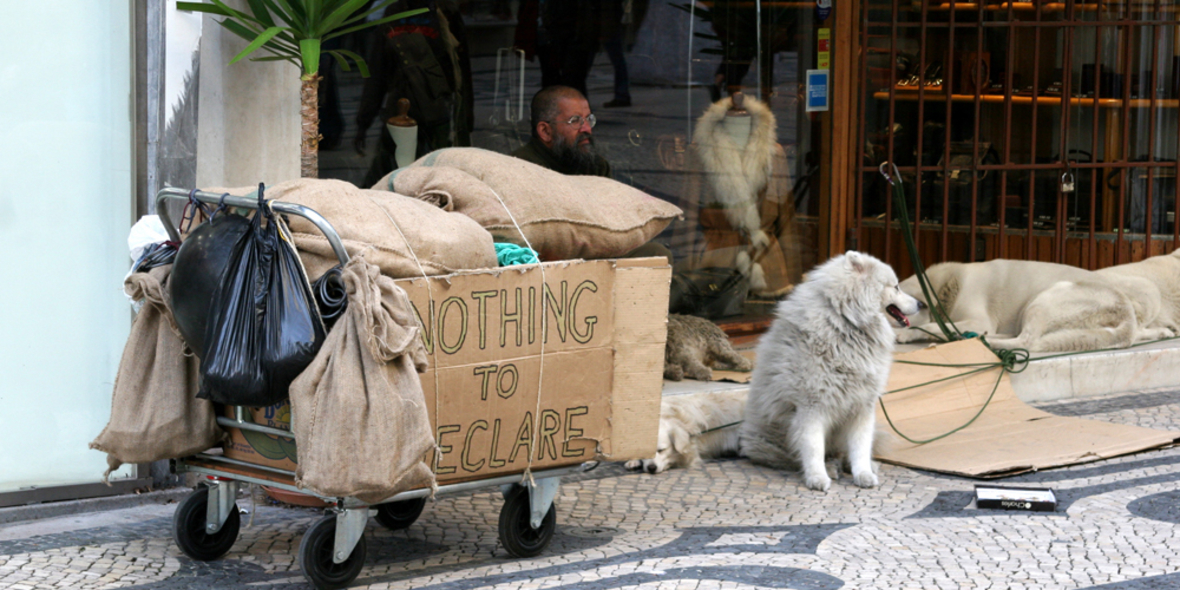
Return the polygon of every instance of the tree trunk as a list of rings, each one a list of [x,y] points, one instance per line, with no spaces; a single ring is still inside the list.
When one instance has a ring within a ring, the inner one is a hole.
[[[323,136],[319,132],[318,95],[318,86],[322,77],[317,73],[309,76],[305,75],[301,77],[301,89],[300,93],[301,101],[301,178],[318,178],[318,155],[319,143]]]

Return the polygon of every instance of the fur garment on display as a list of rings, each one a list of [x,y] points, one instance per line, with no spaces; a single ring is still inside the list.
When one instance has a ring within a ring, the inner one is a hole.
[[[751,96],[741,101],[745,114],[734,117],[730,111],[734,104],[730,97],[712,104],[698,119],[686,160],[686,186],[683,194],[688,230],[699,232],[682,268],[733,268],[750,279],[750,293],[776,297],[788,293],[801,274],[798,238],[795,233],[791,175],[785,150],[777,142],[775,117],[768,106]]]

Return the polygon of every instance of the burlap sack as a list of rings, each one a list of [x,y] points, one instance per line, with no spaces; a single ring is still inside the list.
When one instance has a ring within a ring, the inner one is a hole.
[[[427,275],[443,275],[466,269],[493,268],[498,266],[492,236],[467,216],[412,198],[388,192],[359,189],[348,182],[328,179],[298,179],[266,187],[266,199],[298,204],[311,208],[328,220],[339,235],[350,257],[361,252],[387,276],[398,278],[423,276],[411,252],[416,255]],[[298,216],[289,216],[289,226],[310,280],[314,280],[339,262],[327,239],[312,223]],[[207,191],[244,196],[256,191],[257,187],[227,189],[213,188]]]
[[[433,152],[406,167],[392,172],[372,187],[376,190],[393,191],[411,196],[453,202],[454,210],[473,218],[499,240],[525,245],[512,219],[522,228],[532,248],[537,250],[542,260],[587,259],[619,257],[650,241],[683,212],[678,207],[620,182],[598,176],[566,176],[515,157],[477,148],[448,148]],[[511,216],[500,203],[500,198],[506,204]]]
[[[344,267],[342,277],[349,297],[345,315],[337,322],[313,363],[296,380],[289,389],[293,420],[292,429],[299,444],[296,483],[324,496],[353,496],[373,504],[406,490],[434,486],[434,475],[423,459],[435,446],[424,396],[417,372],[426,370],[427,358],[409,300],[402,289],[362,257],[355,257]]]
[[[216,424],[214,407],[211,402],[195,398],[199,383],[199,362],[196,357],[184,355],[185,346],[175,325],[163,285],[171,274],[172,265],[153,268],[149,273],[134,273],[125,280],[125,291],[134,299],[145,303],[134,319],[121,359],[113,391],[111,416],[107,426],[90,444],[90,448],[107,453],[109,468],[103,479],[124,463],[141,463],[189,456],[219,444],[225,434]]]

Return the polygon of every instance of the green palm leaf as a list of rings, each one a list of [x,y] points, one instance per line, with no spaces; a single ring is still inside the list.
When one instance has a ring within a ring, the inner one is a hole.
[[[263,0],[247,0],[250,9],[254,16],[264,25],[268,27],[274,27],[275,23],[266,4]]]
[[[347,61],[350,59],[356,63],[358,69],[363,77],[369,77],[369,70],[366,62],[360,55],[348,50],[339,49],[328,51],[337,61],[345,71],[351,71]]]
[[[369,0],[246,0],[248,12],[236,10],[221,0],[207,0],[202,2],[180,1],[176,3],[178,10],[203,13],[224,17],[219,24],[248,42],[248,46],[231,60],[231,64],[248,58],[252,61],[273,61],[284,59],[296,64],[305,76],[318,74],[323,42],[350,33],[402,19],[426,12],[426,8],[408,11],[371,21],[367,20],[370,15],[384,10],[397,0],[378,0],[366,9]],[[364,59],[354,53],[346,52],[338,55],[337,60],[345,67],[350,59],[355,63],[363,76],[368,77],[369,70]],[[252,57],[260,48],[270,53],[275,57]]]
[[[270,27],[265,31],[254,39],[245,49],[232,59],[229,63],[232,64],[237,62],[244,58],[270,41],[274,37],[283,30],[279,27]],[[318,67],[318,58],[317,65]]]

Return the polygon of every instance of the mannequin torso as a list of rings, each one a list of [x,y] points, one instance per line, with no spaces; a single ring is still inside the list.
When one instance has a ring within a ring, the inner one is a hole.
[[[752,118],[748,116],[727,116],[722,121],[722,126],[738,148],[741,149],[747,145],[752,131]]]
[[[410,104],[408,99],[403,98],[398,101],[399,114],[387,120],[386,127],[396,145],[395,154],[396,167],[404,167],[416,160],[418,127],[415,121],[408,114]]]
[[[749,140],[751,132],[753,119],[744,107],[744,94],[739,91],[733,93],[730,99],[730,104],[721,123],[722,127],[732,139],[736,147],[740,150],[744,150]]]

